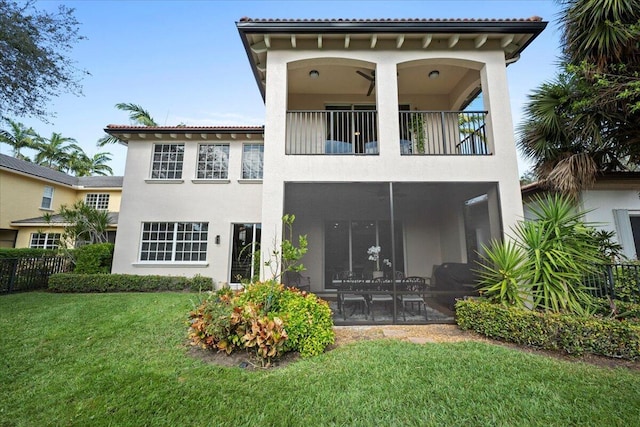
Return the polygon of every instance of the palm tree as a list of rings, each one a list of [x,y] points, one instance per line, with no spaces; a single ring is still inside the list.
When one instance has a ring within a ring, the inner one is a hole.
[[[93,157],[89,157],[82,149],[75,149],[67,155],[65,160],[62,164],[62,168],[65,172],[74,174],[76,176],[88,176],[99,175],[104,176],[109,175],[113,175],[113,170],[107,164],[111,159],[111,153],[105,152],[96,153]]]
[[[82,151],[81,147],[78,146],[74,138],[64,137],[59,133],[53,132],[50,138],[38,138],[34,147],[38,152],[35,157],[35,162],[43,166],[59,170],[67,169],[66,165],[69,161],[69,157],[73,151]]]
[[[158,126],[157,122],[152,118],[149,112],[139,105],[131,103],[119,103],[114,106],[120,110],[129,112],[129,118],[132,123],[136,125],[147,126]],[[121,141],[119,139],[111,135],[106,134],[97,141],[97,146],[102,147],[108,144],[113,144]]]
[[[638,37],[640,33],[640,2],[636,0],[557,0],[564,8],[560,16],[560,22],[564,27],[562,38],[563,49],[569,63],[578,64],[584,61],[595,65],[601,71],[606,70],[610,64],[626,64],[636,66],[640,65],[640,58],[638,54]]]
[[[105,164],[112,160],[111,153],[105,152],[99,152],[89,159],[90,162],[88,170],[89,170],[89,175],[100,175],[102,176],[113,175],[113,171],[111,167]]]
[[[627,166],[624,160],[628,158],[628,147],[617,143],[607,124],[611,121],[604,113],[575,108],[579,100],[581,82],[576,80],[576,76],[566,73],[558,76],[555,81],[544,83],[529,95],[529,101],[525,109],[525,120],[519,127],[518,145],[524,155],[534,161],[534,173],[551,188],[565,194],[576,197],[581,189],[587,188],[593,183],[598,172],[607,171],[625,170]]]
[[[0,129],[0,141],[11,146],[13,150],[13,156],[25,160],[29,160],[21,153],[21,149],[26,148],[33,148],[34,144],[34,141],[38,136],[32,128],[26,128],[24,124],[9,119],[5,120],[9,124],[10,130]]]
[[[640,68],[640,49],[637,44],[640,33],[640,2],[636,0],[557,0],[565,8],[559,18],[563,30],[562,39],[565,58],[560,74],[554,81],[544,83],[529,96],[529,102],[525,109],[525,118],[519,129],[518,144],[523,153],[534,161],[535,174],[555,190],[574,196],[594,182],[597,172],[625,170],[640,162],[640,89],[638,75]]]

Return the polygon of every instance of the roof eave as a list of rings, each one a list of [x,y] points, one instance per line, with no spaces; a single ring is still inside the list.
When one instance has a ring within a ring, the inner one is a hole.
[[[346,21],[342,22],[312,21],[290,22],[286,21],[258,22],[243,20],[236,22],[237,27],[256,82],[264,102],[266,98],[266,90],[251,52],[251,47],[246,34],[309,34],[321,32],[328,34],[396,33],[400,32],[409,33],[450,33],[471,34],[476,33],[511,34],[532,34],[530,38],[506,59],[518,58],[521,53],[546,27],[549,22],[540,20],[486,21],[453,21],[449,22],[437,21],[375,22],[360,22]]]

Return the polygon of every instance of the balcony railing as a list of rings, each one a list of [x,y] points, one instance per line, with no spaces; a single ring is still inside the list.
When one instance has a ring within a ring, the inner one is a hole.
[[[317,154],[340,155],[363,154],[378,154],[377,131],[377,112],[373,110],[358,111],[354,110],[323,110],[319,111],[293,111],[287,113],[287,129],[286,154]]]
[[[286,143],[286,154],[359,155],[374,155],[379,153],[378,130],[378,116],[376,110],[320,110],[318,111],[288,111],[287,116]],[[490,155],[486,141],[485,122],[486,112],[450,111],[413,111],[399,113],[399,123],[400,131],[398,148],[403,155]]]
[[[486,112],[472,111],[414,111],[412,112],[400,112],[400,143],[401,155],[486,155],[490,154],[487,144],[485,126]]]

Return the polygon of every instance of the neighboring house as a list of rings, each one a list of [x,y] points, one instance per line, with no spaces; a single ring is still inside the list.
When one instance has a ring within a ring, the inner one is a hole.
[[[113,266],[114,273],[188,275],[201,274],[232,285],[252,276],[279,244],[282,234],[281,217],[286,213],[295,214],[294,235],[307,234],[310,247],[303,261],[314,292],[330,291],[335,273],[346,270],[363,273],[386,266],[385,259],[409,276],[430,276],[436,264],[471,262],[479,245],[500,237],[523,216],[506,69],[547,25],[539,18],[510,20],[257,20],[244,18],[236,24],[267,110],[265,127],[148,127],[109,125],[105,130],[128,144],[128,149],[118,235]],[[369,247],[381,246],[379,265],[369,260]],[[480,104],[473,110],[467,108],[481,93]],[[261,246],[261,263],[252,254]],[[263,267],[262,277],[271,277],[269,267]]]
[[[80,199],[92,207],[109,211],[112,224],[109,232],[109,240],[114,241],[116,232],[122,187],[122,177],[113,176],[75,177],[46,167],[5,155],[0,154],[0,247],[11,248],[56,248],[64,225],[58,215],[54,215],[62,205],[70,206]],[[45,221],[44,214],[52,214],[50,224]]]
[[[599,229],[615,232],[615,241],[622,246],[624,255],[629,259],[637,259],[640,248],[640,172],[610,172],[598,176],[593,187],[588,190],[583,190],[579,196],[579,208],[585,212],[585,221],[593,223]],[[538,183],[532,183],[521,188],[524,206],[524,219],[532,219],[531,207],[534,197],[546,193],[545,189]]]

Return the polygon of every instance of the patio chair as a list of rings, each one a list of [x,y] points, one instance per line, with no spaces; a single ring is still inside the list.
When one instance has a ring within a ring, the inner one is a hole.
[[[302,291],[310,292],[310,277],[302,275],[300,272],[294,271],[286,271],[283,275],[283,283],[289,287],[293,287],[297,288]]]
[[[403,320],[406,321],[406,315],[407,305],[411,305],[412,309],[415,304],[418,304],[418,313],[421,314],[421,307],[424,306],[425,312],[425,320],[428,320],[428,313],[424,297],[427,285],[425,277],[412,276],[406,277],[401,281],[401,288],[403,293],[398,296],[398,298],[402,305],[403,309]]]
[[[369,310],[373,321],[375,321],[374,312],[374,304],[379,303],[388,304],[389,302],[393,303],[393,296],[389,293],[373,293],[369,295]],[[392,286],[392,282],[390,282],[381,278],[375,278],[372,282],[370,289],[372,291],[380,292],[389,290],[389,286]]]
[[[365,314],[365,319],[368,320],[369,304],[363,293],[352,293],[348,291],[362,291],[364,288],[364,280],[356,278],[350,278],[346,279],[343,279],[339,285],[337,285],[338,291],[337,295],[338,299],[338,309],[343,313],[343,320],[347,320],[346,309],[346,304],[359,305],[362,307],[362,313]],[[355,306],[354,308],[349,317],[351,317],[355,311]]]

